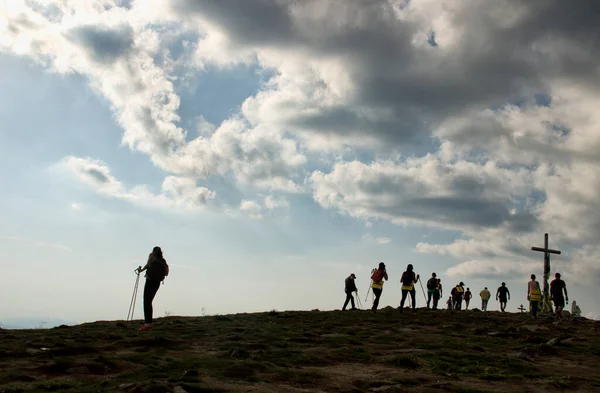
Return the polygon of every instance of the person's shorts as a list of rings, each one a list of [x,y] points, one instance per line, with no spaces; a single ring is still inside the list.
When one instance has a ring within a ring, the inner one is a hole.
[[[561,297],[553,297],[553,300],[552,298],[555,307],[564,307],[565,305],[565,301],[564,297],[560,296]]]
[[[499,297],[499,301],[502,303],[507,303],[508,299],[507,301],[507,297]]]

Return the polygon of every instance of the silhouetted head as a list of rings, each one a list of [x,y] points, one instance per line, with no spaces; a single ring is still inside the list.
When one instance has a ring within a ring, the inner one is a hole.
[[[379,268],[380,270],[384,270],[386,269],[386,265],[382,262],[379,263]]]
[[[162,257],[162,251],[160,247],[156,246],[153,249],[152,254],[158,256],[158,257]]]
[[[357,278],[356,277],[354,273],[351,273],[350,277],[353,279]]]
[[[502,281],[501,286],[505,287],[503,286],[506,286],[505,282],[503,282]]]
[[[467,287],[467,291],[470,291],[470,288]]]
[[[555,276],[555,278],[560,279],[561,278],[561,274],[560,273],[556,273]]]
[[[536,275],[535,274],[531,274],[531,280],[535,280],[536,279]]]
[[[433,278],[437,277],[436,273],[434,272],[433,271],[432,276]]]
[[[412,264],[408,264],[407,267],[407,271],[411,272],[412,270],[413,272],[413,266]]]
[[[489,288],[486,287],[483,289],[487,290]]]
[[[462,280],[459,284],[460,286],[464,286],[464,282],[463,284]]]

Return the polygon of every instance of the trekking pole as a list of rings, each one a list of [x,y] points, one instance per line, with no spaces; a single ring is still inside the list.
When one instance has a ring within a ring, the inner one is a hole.
[[[369,291],[371,290],[371,286],[373,282],[373,280],[371,280],[371,284],[370,282],[367,293],[365,298],[365,302],[369,301],[368,300]],[[372,269],[371,272],[372,276],[376,270],[377,269]]]
[[[425,302],[427,302],[427,297],[424,290],[424,287],[423,287],[421,279],[419,277],[419,282],[422,289],[422,290],[424,297]]]
[[[130,301],[129,313],[128,311],[127,321],[132,320],[133,320],[135,308],[135,302],[137,295],[139,283],[139,279],[140,275],[139,269],[141,269],[141,265],[134,271],[136,274],[136,281],[134,287],[131,303]]]
[[[363,309],[363,306],[359,296],[358,297],[358,293],[357,291],[357,295],[356,297],[358,305],[360,309]]]

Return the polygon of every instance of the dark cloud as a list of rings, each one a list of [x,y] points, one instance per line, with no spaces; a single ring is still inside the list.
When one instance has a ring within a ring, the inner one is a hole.
[[[130,25],[124,25],[114,29],[99,25],[89,25],[72,29],[69,33],[69,37],[83,46],[94,60],[100,63],[109,64],[126,55],[131,49],[133,45],[133,31]]]
[[[88,169],[84,169],[85,173],[96,181],[100,183],[106,184],[111,182],[111,179],[108,178],[105,173],[104,173],[98,169],[94,168],[86,168]]]
[[[488,2],[477,7],[467,2],[450,15],[450,21],[457,31],[464,31],[451,50],[444,48],[444,32],[422,31],[427,21],[400,21],[393,16],[395,12],[409,12],[414,5],[408,2],[399,11],[386,1],[258,1],[248,2],[237,0],[211,1],[178,0],[175,7],[185,18],[197,13],[220,27],[235,44],[242,46],[277,47],[289,52],[304,53],[313,58],[336,58],[342,60],[355,86],[354,95],[347,105],[333,109],[318,108],[309,115],[299,112],[289,124],[317,132],[346,134],[366,131],[383,140],[401,144],[414,139],[413,134],[431,131],[435,124],[447,118],[476,108],[480,109],[515,101],[527,95],[547,92],[549,79],[568,78],[577,83],[598,83],[597,66],[600,60],[600,3],[593,0],[571,2],[544,0],[521,1],[511,0]],[[382,110],[393,114],[388,121],[361,117],[356,110],[357,106]],[[423,46],[414,45],[414,38],[423,32]],[[513,11],[523,13],[513,23],[508,22]],[[572,48],[580,50],[578,56],[573,56]]]

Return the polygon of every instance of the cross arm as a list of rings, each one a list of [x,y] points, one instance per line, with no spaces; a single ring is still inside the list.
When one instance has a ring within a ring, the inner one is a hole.
[[[531,250],[550,253],[555,254],[561,254],[561,251],[559,250],[548,249],[537,247],[532,247]]]

